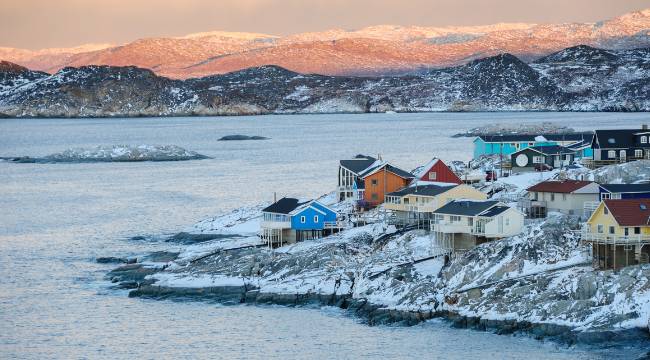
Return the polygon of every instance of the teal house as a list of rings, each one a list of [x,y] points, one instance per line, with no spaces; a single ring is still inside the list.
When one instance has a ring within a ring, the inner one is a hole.
[[[579,144],[590,144],[593,136],[592,132],[587,133],[555,134],[523,135],[516,134],[512,135],[486,135],[478,136],[474,141],[474,160],[483,155],[496,155],[501,154],[506,157],[517,151],[530,147],[555,146],[564,146],[574,148],[580,154],[576,157],[591,156],[591,149],[587,146],[583,147]]]

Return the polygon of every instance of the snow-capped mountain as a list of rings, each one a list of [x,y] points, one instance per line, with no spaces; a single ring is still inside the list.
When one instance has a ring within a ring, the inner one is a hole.
[[[528,62],[565,48],[581,44],[612,50],[630,49],[650,46],[650,8],[596,23],[530,24],[519,23],[456,27],[426,27],[381,25],[350,31],[337,29],[320,32],[304,33],[281,37],[270,35],[249,33],[207,32],[172,38],[148,38],[117,46],[99,44],[72,49],[49,49],[38,51],[0,48],[0,58],[33,69],[52,73],[68,66],[102,65],[121,66],[131,65],[151,69],[159,75],[181,79],[225,73],[255,66],[276,65],[298,72],[332,75],[356,75],[371,76],[408,73],[426,68],[436,68],[460,65],[476,59],[508,52]]]
[[[234,115],[284,113],[461,111],[650,111],[650,48],[610,51],[584,46],[575,46],[528,63],[510,54],[502,54],[472,61],[464,65],[440,69],[424,70],[415,74],[398,76],[355,77],[300,74],[277,66],[260,66],[223,74],[185,80],[177,80],[159,76],[151,70],[133,67],[88,66],[77,68],[67,67],[52,75],[28,70],[17,65],[3,62],[0,68],[0,113],[10,116],[76,117],[81,116],[155,116]]]

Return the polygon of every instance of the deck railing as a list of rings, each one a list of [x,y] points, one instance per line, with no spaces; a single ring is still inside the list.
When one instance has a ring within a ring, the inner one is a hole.
[[[608,234],[594,233],[588,230],[580,231],[581,240],[585,242],[601,244],[620,245],[633,245],[650,244],[650,235],[635,234],[626,236],[624,235]]]

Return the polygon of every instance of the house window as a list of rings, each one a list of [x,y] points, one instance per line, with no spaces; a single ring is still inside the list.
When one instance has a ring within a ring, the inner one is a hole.
[[[634,234],[638,235],[642,232],[641,231],[640,227],[634,227]]]
[[[473,226],[473,218],[469,217],[468,218],[468,226],[471,226],[469,227]]]
[[[551,201],[555,201],[555,194],[553,193],[550,194],[550,199]]]
[[[567,200],[567,198],[566,194],[562,194],[562,200],[565,201]]]
[[[377,179],[373,179],[372,178],[371,183],[373,186],[377,186],[378,182],[378,181]]]
[[[615,234],[615,227],[613,226],[609,226],[609,234]]]
[[[318,223],[319,221],[319,217],[320,216],[316,215],[314,217],[314,223]]]
[[[301,216],[300,218],[300,222],[304,224],[305,222],[306,224],[306,216]]]
[[[612,159],[615,158],[616,158],[616,152],[613,150],[609,150],[608,153],[608,158]]]
[[[505,218],[505,225],[508,226],[509,226],[510,222],[509,220],[511,220],[509,218]]]
[[[372,193],[371,195],[371,199],[376,201],[377,199],[378,201],[378,194],[376,193]]]
[[[543,160],[542,156],[533,156],[533,163],[535,164],[539,164],[543,162]]]
[[[429,180],[436,180],[437,176],[437,173],[435,172],[430,172],[428,178],[429,176]]]
[[[610,199],[611,194],[609,193],[603,193],[601,194],[601,198],[602,200],[606,199]]]
[[[452,223],[456,222],[460,222],[461,221],[461,217],[459,216],[450,216],[450,222]]]
[[[604,207],[603,211],[605,215],[608,215],[609,213],[609,211],[607,207]]]
[[[598,233],[602,234],[604,231],[604,225],[600,224],[598,224],[597,227],[597,233]]]
[[[404,204],[409,204],[409,198],[404,198]]]
[[[538,192],[534,192],[533,195],[533,200],[537,201],[538,199]]]
[[[643,151],[638,149],[636,150],[635,151],[635,157],[639,158],[643,157]]]
[[[624,234],[625,236],[629,236],[629,228],[625,227],[627,228],[624,228]]]
[[[641,136],[641,142],[642,144],[646,144],[648,143],[648,139],[647,136]]]
[[[528,145],[529,146],[533,146],[534,143],[533,142],[529,142]]]

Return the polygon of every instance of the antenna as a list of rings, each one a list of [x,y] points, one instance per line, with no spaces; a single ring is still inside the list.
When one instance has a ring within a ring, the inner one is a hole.
[[[273,194],[274,203],[277,202],[277,194],[275,191]]]

